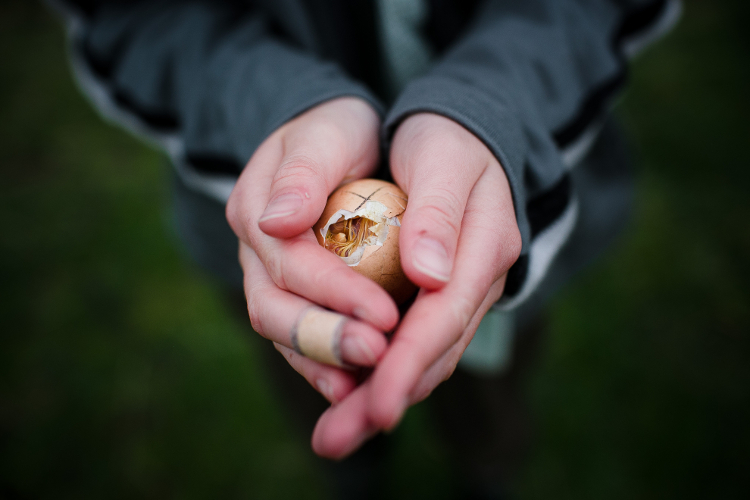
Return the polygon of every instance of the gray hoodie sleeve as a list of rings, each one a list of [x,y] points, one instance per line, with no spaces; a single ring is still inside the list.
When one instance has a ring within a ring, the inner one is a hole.
[[[78,81],[86,94],[105,117],[160,146],[168,152],[182,179],[191,188],[225,202],[239,172],[262,141],[277,128],[292,118],[319,103],[341,96],[358,96],[368,101],[381,113],[381,105],[365,86],[351,79],[335,64],[318,59],[314,54],[316,41],[304,13],[298,9],[283,17],[287,25],[279,26],[265,15],[269,9],[284,9],[284,2],[271,2],[262,10],[253,8],[250,1],[180,1],[72,0],[51,2],[67,19],[72,64]]]
[[[627,59],[645,44],[667,30],[679,16],[680,3],[676,0],[495,0],[486,3],[465,35],[432,66],[428,73],[408,84],[390,111],[384,124],[386,141],[406,116],[423,111],[438,113],[459,122],[481,139],[496,156],[504,167],[512,189],[517,218],[523,241],[522,255],[510,271],[502,304],[509,309],[524,300],[541,280],[552,260],[572,230],[577,216],[575,190],[568,172],[584,155],[596,136],[604,117],[625,80]]]

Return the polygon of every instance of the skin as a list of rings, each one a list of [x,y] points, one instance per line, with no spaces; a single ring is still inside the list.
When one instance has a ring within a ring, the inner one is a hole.
[[[418,297],[399,324],[396,306],[385,292],[318,245],[311,230],[322,212],[328,195],[343,181],[370,176],[378,160],[378,116],[364,101],[346,97],[323,103],[284,125],[261,145],[238,181],[227,206],[227,218],[240,239],[240,259],[244,272],[249,314],[255,330],[273,341],[292,366],[333,404],[319,419],[312,438],[313,450],[321,456],[338,459],[347,456],[376,433],[396,427],[408,407],[420,401],[451,374],[487,310],[501,296],[507,272],[520,253],[521,242],[507,179],[499,162],[479,139],[451,119],[423,112],[409,117],[396,130],[390,153],[390,164],[395,181],[410,196],[400,232],[401,263],[407,276],[421,288]],[[353,373],[309,360],[292,351],[289,332],[300,311],[312,304],[319,304],[353,318],[344,330],[344,360],[355,365],[376,367],[370,377],[358,386]],[[397,326],[389,345],[382,334]],[[280,198],[291,202],[267,206],[269,201]]]

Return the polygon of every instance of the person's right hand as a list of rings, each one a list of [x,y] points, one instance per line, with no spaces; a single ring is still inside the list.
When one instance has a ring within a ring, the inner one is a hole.
[[[356,385],[352,372],[317,363],[298,354],[292,350],[291,331],[303,311],[313,305],[319,305],[349,317],[343,328],[341,351],[343,361],[349,365],[374,366],[388,346],[383,332],[394,328],[398,320],[398,311],[391,297],[378,285],[349,268],[341,259],[318,244],[311,228],[319,219],[330,193],[341,183],[368,176],[377,166],[379,152],[378,141],[379,118],[370,105],[358,98],[339,98],[316,106],[282,126],[261,144],[240,176],[227,204],[227,219],[240,241],[240,261],[245,275],[244,282],[251,325],[261,335],[273,341],[295,369],[305,375],[309,382],[331,402],[341,401]]]

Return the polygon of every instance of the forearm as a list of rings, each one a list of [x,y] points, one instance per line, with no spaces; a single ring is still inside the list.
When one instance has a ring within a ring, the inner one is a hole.
[[[510,272],[504,299],[507,305],[515,305],[528,296],[544,275],[552,259],[569,235],[576,218],[575,193],[567,173],[587,151],[625,78],[625,54],[632,52],[638,41],[649,37],[672,13],[669,7],[677,3],[661,1],[632,1],[534,0],[487,2],[464,37],[441,58],[427,75],[412,82],[397,101],[385,121],[385,136],[390,137],[404,118],[416,112],[429,111],[451,118],[476,135],[493,153],[504,168],[512,189],[515,209],[523,241],[523,251],[518,263]]]
[[[341,96],[358,96],[379,110],[379,103],[362,85],[348,78],[337,65],[319,60],[298,41],[273,33],[266,14],[248,7],[246,2],[178,2],[161,0],[157,2],[85,2],[94,6],[85,12],[72,8],[66,10],[70,28],[71,50],[78,80],[97,107],[106,117],[155,142],[166,150],[191,187],[205,188],[223,179],[224,185],[207,193],[224,202],[236,177],[263,140],[284,123],[320,103]]]

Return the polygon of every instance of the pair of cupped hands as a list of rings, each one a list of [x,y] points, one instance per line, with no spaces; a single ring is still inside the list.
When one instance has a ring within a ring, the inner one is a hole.
[[[240,256],[250,319],[254,330],[273,342],[291,366],[332,404],[319,418],[311,439],[314,452],[325,457],[342,459],[378,432],[395,428],[408,407],[426,398],[435,387],[451,375],[486,311],[501,297],[507,271],[519,255],[521,243],[508,182],[500,163],[481,141],[455,121],[427,112],[411,115],[398,126],[391,145],[389,162],[394,180],[409,196],[400,231],[400,257],[405,274],[420,288],[416,299],[402,319],[394,301],[381,287],[348,267],[339,257],[318,245],[312,229],[325,207],[328,195],[342,183],[371,176],[379,162],[379,116],[367,102],[348,96],[320,104],[280,127],[261,144],[240,176],[227,205],[227,219],[240,240]],[[324,365],[294,352],[290,334],[302,312],[314,304],[348,316],[342,328],[341,355],[347,365],[374,368],[370,376],[361,383],[355,371]],[[384,334],[395,330],[389,341]]]

